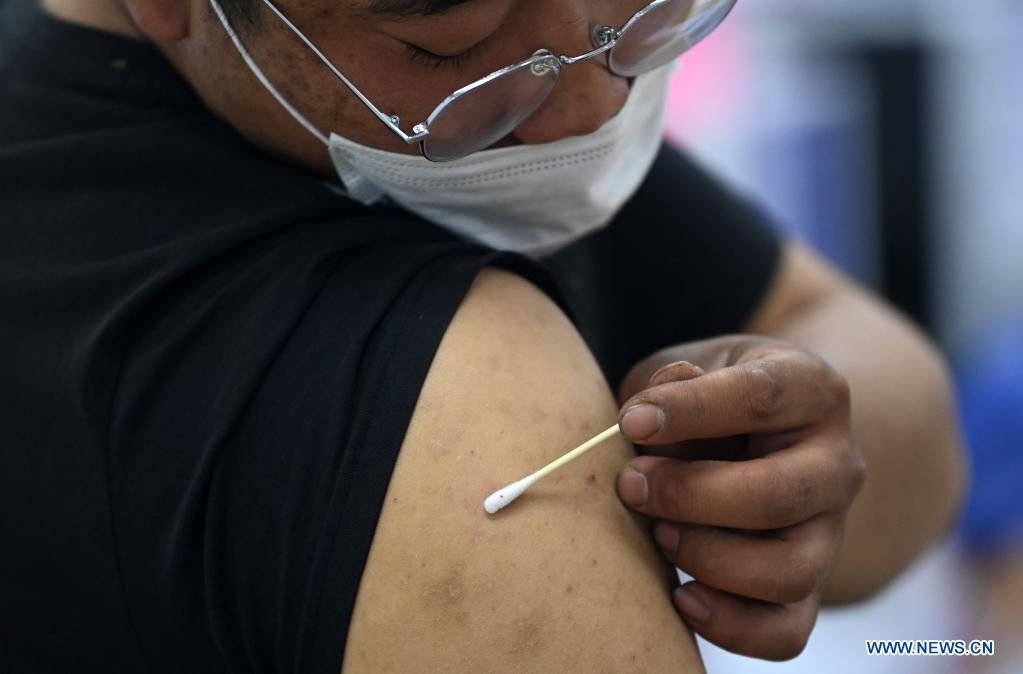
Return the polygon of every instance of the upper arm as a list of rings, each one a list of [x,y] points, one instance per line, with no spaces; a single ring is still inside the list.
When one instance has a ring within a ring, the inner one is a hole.
[[[784,332],[789,322],[805,309],[838,292],[855,290],[855,284],[827,262],[804,245],[791,239],[784,242],[777,271],[768,290],[759,306],[747,324],[746,332],[777,336]]]
[[[694,641],[669,602],[674,573],[655,550],[646,525],[621,505],[614,491],[614,475],[631,455],[630,445],[617,436],[536,485],[514,505],[492,517],[481,506],[488,493],[535,470],[615,422],[618,410],[599,368],[570,322],[545,295],[524,280],[505,271],[487,270],[480,275],[448,329],[426,379],[394,471],[360,587],[346,645],[345,671],[612,671],[703,671]]]

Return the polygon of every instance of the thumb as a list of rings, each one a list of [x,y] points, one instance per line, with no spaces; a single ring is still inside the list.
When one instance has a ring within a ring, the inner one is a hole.
[[[626,375],[619,389],[618,401],[619,406],[643,389],[674,381],[682,381],[696,378],[705,374],[704,370],[690,361],[678,360],[664,364],[664,359],[655,356],[639,363]]]
[[[696,378],[705,374],[705,371],[700,367],[689,361],[681,360],[663,366],[654,372],[648,380],[647,386],[655,386],[674,381],[683,381]]]

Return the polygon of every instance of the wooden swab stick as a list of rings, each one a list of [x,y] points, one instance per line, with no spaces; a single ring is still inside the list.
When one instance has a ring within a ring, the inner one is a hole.
[[[530,475],[491,494],[484,502],[484,508],[488,514],[494,514],[514,501],[539,480],[585,453],[605,440],[621,432],[617,423],[613,426]]]

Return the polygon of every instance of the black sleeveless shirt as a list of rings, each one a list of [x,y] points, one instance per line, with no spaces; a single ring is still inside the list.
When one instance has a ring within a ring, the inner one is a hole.
[[[32,0],[0,0],[0,670],[7,672],[339,672],[353,603],[393,465],[435,349],[476,274],[490,264],[509,269],[536,284],[567,312],[592,348],[613,387],[635,361],[666,345],[741,329],[772,279],[779,257],[779,239],[757,211],[731,195],[677,151],[665,146],[642,188],[611,225],[547,259],[535,260],[465,242],[444,230],[398,210],[356,206],[331,190],[322,178],[262,154],[210,113],[151,45],[59,22],[43,14]]]

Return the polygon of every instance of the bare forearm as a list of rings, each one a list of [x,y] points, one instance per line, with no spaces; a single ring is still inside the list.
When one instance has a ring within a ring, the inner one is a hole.
[[[850,288],[807,306],[772,335],[801,345],[820,354],[847,378],[851,386],[854,430],[868,469],[867,482],[849,514],[843,547],[836,568],[826,588],[826,601],[833,603],[853,601],[869,596],[902,570],[928,544],[948,528],[957,511],[964,491],[966,470],[950,380],[942,357],[916,329],[876,300]]]

